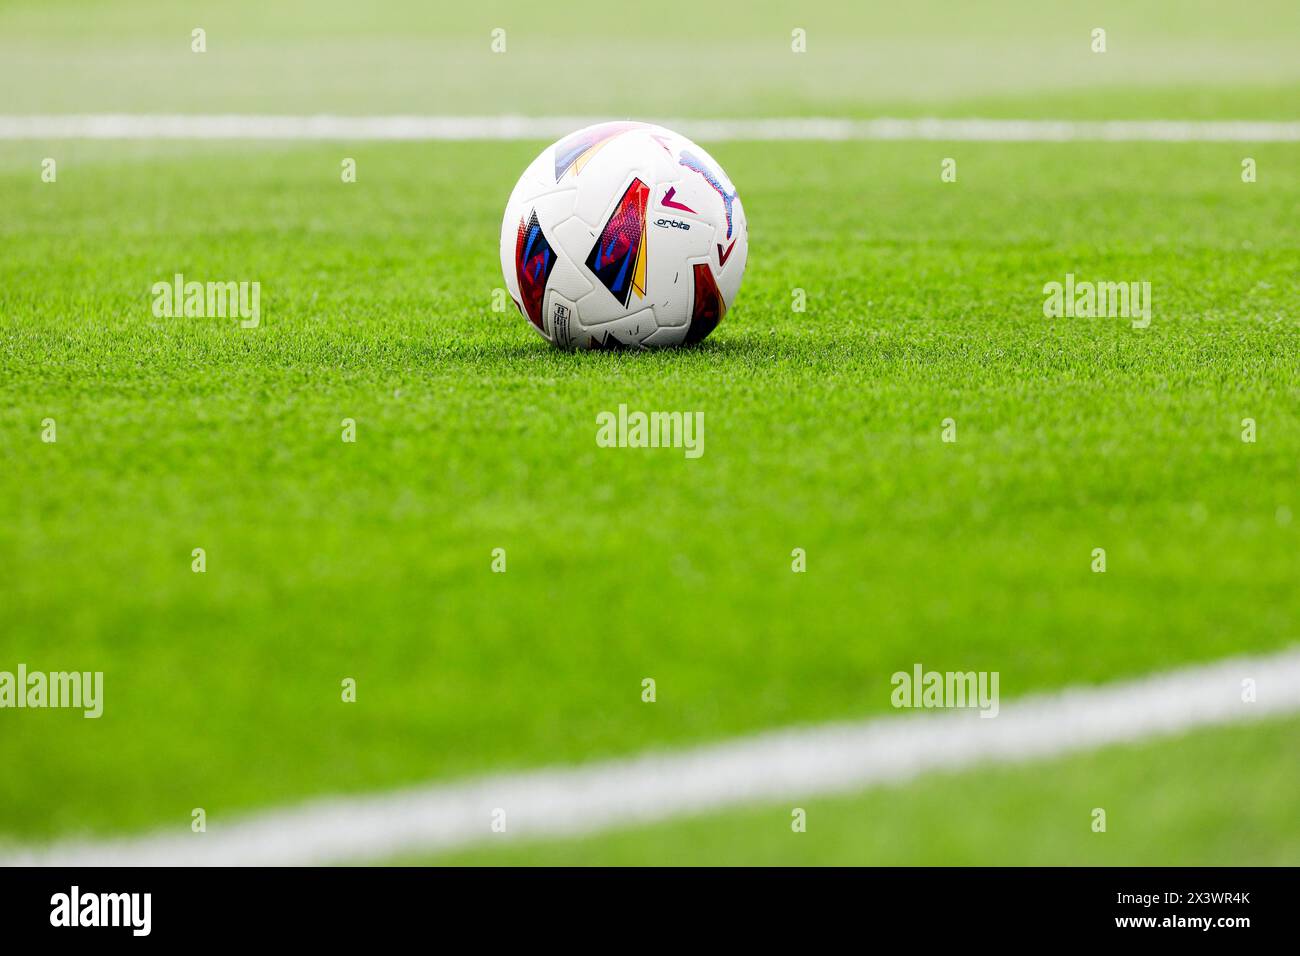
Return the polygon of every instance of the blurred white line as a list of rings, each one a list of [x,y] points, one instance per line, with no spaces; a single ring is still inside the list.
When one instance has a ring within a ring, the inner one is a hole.
[[[174,828],[137,837],[69,842],[0,852],[1,865],[285,865],[377,861],[505,839],[570,837],[756,802],[801,803],[811,798],[907,781],[923,773],[1039,759],[1300,710],[1300,648],[1269,656],[1231,659],[1101,686],[1077,688],[1004,702],[996,719],[981,719],[975,711],[928,712],[770,732],[685,750],[650,753],[633,758],[483,777],[456,783],[439,783],[368,796],[329,798],[231,820],[210,817],[206,834],[192,834],[184,808]],[[495,808],[506,810],[507,833],[494,833],[489,826]],[[1255,681],[1257,700],[1242,701],[1245,679]]]
[[[96,139],[373,140],[422,141],[445,140],[552,140],[601,119],[592,117],[386,116],[166,115],[88,114],[62,115],[0,116],[0,140]],[[1014,119],[891,119],[777,118],[773,119],[668,119],[661,124],[699,140],[811,140],[834,141],[922,140],[1012,142],[1133,141],[1176,142],[1300,142],[1300,122],[1144,120],[1083,121]]]

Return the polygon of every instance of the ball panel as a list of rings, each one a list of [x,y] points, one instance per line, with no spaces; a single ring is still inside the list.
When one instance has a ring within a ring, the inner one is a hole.
[[[548,281],[556,263],[557,257],[553,247],[542,228],[535,208],[522,218],[516,233],[516,249],[515,262],[520,304],[525,314],[537,329],[543,330],[543,302]]]
[[[630,315],[622,315],[607,322],[594,325],[584,324],[574,335],[574,346],[580,348],[604,349],[608,350],[631,347],[642,347],[645,340],[659,328],[652,308],[646,308]],[[580,301],[577,306],[580,311],[583,305]]]

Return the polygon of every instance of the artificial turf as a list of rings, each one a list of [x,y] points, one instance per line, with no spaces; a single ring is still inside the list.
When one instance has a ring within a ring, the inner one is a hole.
[[[1294,115],[1300,81],[1300,8],[1291,0],[1143,0],[1091,0],[1085,5],[1013,0],[963,4],[942,0],[910,0],[906,4],[836,0],[657,1],[651,11],[597,0],[570,0],[562,6],[507,0],[429,3],[425,0],[373,0],[362,7],[339,0],[193,0],[184,4],[161,0],[11,0],[0,8],[0,89],[5,91],[4,113],[153,112],[208,113],[439,113],[531,116],[732,117],[929,115],[1070,118],[1286,119]],[[205,29],[205,53],[192,53],[192,30]],[[1094,52],[1095,29],[1106,30],[1106,52]]]
[[[1300,552],[1297,284],[1300,147],[1284,145],[847,143],[708,143],[739,188],[750,220],[750,267],[736,307],[702,348],[655,354],[562,354],[546,346],[515,311],[493,312],[499,218],[510,185],[543,143],[268,145],[262,144],[0,143],[0,666],[105,671],[105,717],[50,711],[0,714],[1,835],[24,839],[189,824],[192,807],[222,817],[320,793],[355,792],[497,769],[571,762],[889,709],[890,673],[910,668],[999,670],[1003,696],[1108,679],[1294,643]],[[262,324],[153,316],[149,287],[174,275],[262,283]],[[594,415],[618,407],[705,412],[705,454],[596,447]],[[1153,320],[1044,318],[1042,286],[1065,277],[1152,283]],[[1222,732],[1264,776],[1295,734],[1290,724]],[[1014,769],[991,781],[980,828],[1012,839],[1016,804],[1000,798],[1033,774]],[[1262,812],[1281,850],[1247,840],[1235,862],[1294,860],[1298,821]],[[1180,804],[1209,820],[1233,794],[1185,774]],[[920,861],[943,856],[923,835],[943,784],[929,782],[908,825]],[[1188,826],[1182,860],[1229,860],[1220,835]],[[358,183],[339,182],[343,156],[358,159]],[[42,157],[58,157],[58,182],[40,182]],[[958,159],[958,182],[940,182],[941,158]],[[1258,160],[1258,182],[1240,181],[1243,155]],[[791,549],[807,549],[807,573],[791,573]],[[658,702],[641,703],[642,678],[656,678]],[[507,549],[507,573],[491,572],[492,549]],[[1108,549],[1107,573],[1089,570],[1096,547]],[[193,548],[207,549],[207,573],[191,572]],[[358,681],[357,703],[340,702],[345,677]],[[342,419],[357,421],[357,442],[341,442]],[[57,443],[41,442],[43,419],[56,419]],[[957,443],[940,441],[943,419],[956,420]],[[1245,417],[1257,421],[1257,442],[1240,440]],[[800,861],[847,860],[807,848]],[[1005,859],[1044,859],[1025,844]]]
[[[1300,834],[1294,824],[1296,791],[1300,788],[1300,723],[1295,718],[1261,725],[1212,729],[1174,740],[1153,741],[1018,766],[929,776],[903,786],[885,788],[850,797],[823,797],[743,808],[565,841],[512,842],[509,829],[470,851],[403,861],[447,865],[592,865],[1081,866],[1236,866],[1246,859],[1257,865],[1294,866],[1300,859]],[[796,808],[803,811],[801,832],[794,829]]]

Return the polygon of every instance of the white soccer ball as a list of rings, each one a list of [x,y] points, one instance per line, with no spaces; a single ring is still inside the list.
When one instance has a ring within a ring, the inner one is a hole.
[[[747,259],[747,226],[743,207],[730,180],[709,154],[689,140],[662,127],[634,122],[609,122],[581,129],[544,150],[522,175],[508,201],[502,226],[500,252],[506,285],[522,313],[545,339],[562,348],[631,348],[684,345],[700,341],[717,326],[739,290]]]

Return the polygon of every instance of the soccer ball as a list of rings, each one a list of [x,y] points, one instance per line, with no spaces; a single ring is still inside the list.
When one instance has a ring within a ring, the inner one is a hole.
[[[609,122],[581,129],[544,150],[522,175],[508,200],[502,225],[500,255],[507,287],[522,313],[543,337],[559,347],[609,349],[688,345],[701,341],[717,326],[738,292],[747,259],[747,224],[736,190],[718,164],[695,143],[662,127],[634,122]]]

